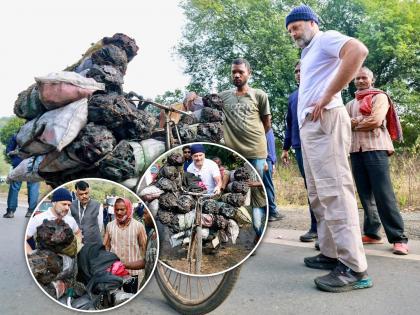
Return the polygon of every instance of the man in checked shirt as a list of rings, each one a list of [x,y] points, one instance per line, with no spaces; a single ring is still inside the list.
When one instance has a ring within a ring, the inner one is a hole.
[[[385,92],[373,88],[374,77],[372,71],[366,67],[362,67],[356,75],[354,82],[357,89],[355,99],[349,102],[346,106],[351,118],[352,128],[352,140],[350,152],[352,171],[358,192],[364,211],[364,224],[363,228],[364,234],[362,240],[364,244],[374,244],[383,243],[379,233],[382,222],[389,243],[393,244],[393,253],[399,255],[408,255],[407,238],[404,234],[404,224],[396,200],[391,181],[389,167],[389,157],[394,151],[392,140],[398,138],[403,134],[398,134],[399,124],[392,102]]]

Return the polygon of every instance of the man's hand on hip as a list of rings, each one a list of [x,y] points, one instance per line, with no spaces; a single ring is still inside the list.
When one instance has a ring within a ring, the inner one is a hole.
[[[312,113],[312,121],[317,121],[318,119],[322,119],[322,113],[326,105],[327,105],[331,102],[332,98],[332,96],[323,96],[321,99],[311,105],[315,106],[314,107],[314,109]]]

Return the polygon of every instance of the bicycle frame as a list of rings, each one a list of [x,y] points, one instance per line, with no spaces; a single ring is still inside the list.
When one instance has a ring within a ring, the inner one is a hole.
[[[200,274],[201,270],[202,244],[202,226],[201,221],[203,200],[216,196],[215,194],[199,193],[189,192],[181,188],[182,192],[191,196],[198,197],[197,200],[195,210],[196,211],[195,216],[194,224],[191,228],[191,233],[187,256],[188,269],[189,273]],[[195,261],[193,260],[195,256]],[[194,265],[194,270],[192,269]]]

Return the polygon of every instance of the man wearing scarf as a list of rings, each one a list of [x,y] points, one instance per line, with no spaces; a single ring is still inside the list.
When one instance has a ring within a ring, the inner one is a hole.
[[[362,239],[364,244],[378,244],[383,243],[379,231],[382,223],[389,243],[393,244],[393,253],[400,255],[408,254],[407,238],[404,234],[404,224],[396,200],[391,181],[389,167],[389,157],[394,151],[392,140],[402,140],[401,127],[393,103],[386,93],[378,89],[373,88],[373,72],[366,67],[362,67],[356,76],[354,82],[357,89],[354,100],[350,101],[346,106],[352,121],[352,141],[350,153],[353,174],[358,192],[364,211],[364,235]]]
[[[106,249],[116,254],[120,259],[129,273],[133,278],[133,282],[124,287],[124,291],[131,293],[136,293],[138,288],[138,277],[140,273],[140,270],[145,268],[145,262],[144,258],[146,250],[147,238],[145,229],[143,224],[132,218],[133,208],[131,201],[124,198],[117,198],[114,207],[115,219],[107,225],[104,240],[104,245]]]

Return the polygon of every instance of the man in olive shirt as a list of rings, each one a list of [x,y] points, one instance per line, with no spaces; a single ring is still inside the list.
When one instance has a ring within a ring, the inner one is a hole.
[[[251,75],[251,68],[249,62],[244,59],[240,58],[233,61],[231,67],[232,80],[236,88],[224,91],[219,94],[223,101],[224,105],[223,111],[225,115],[224,127],[224,138],[226,146],[236,151],[244,156],[252,165],[257,171],[262,179],[264,171],[268,169],[266,159],[268,155],[267,148],[266,132],[271,128],[271,113],[267,94],[261,90],[252,88],[248,85],[248,81]],[[254,227],[257,232],[257,241],[262,234],[262,229],[264,226],[267,209],[265,201],[263,206],[253,207],[253,219]],[[263,193],[262,187],[251,190],[251,199],[257,198],[257,194]]]
[[[223,124],[225,144],[242,155],[249,160],[252,165],[256,168],[262,178],[265,162],[268,154],[267,151],[266,133],[271,127],[271,116],[269,103],[267,94],[261,90],[252,88],[248,85],[248,81],[251,75],[251,68],[247,60],[241,58],[233,60],[231,68],[232,80],[236,88],[224,91],[219,94],[224,103],[224,108],[225,120]]]

